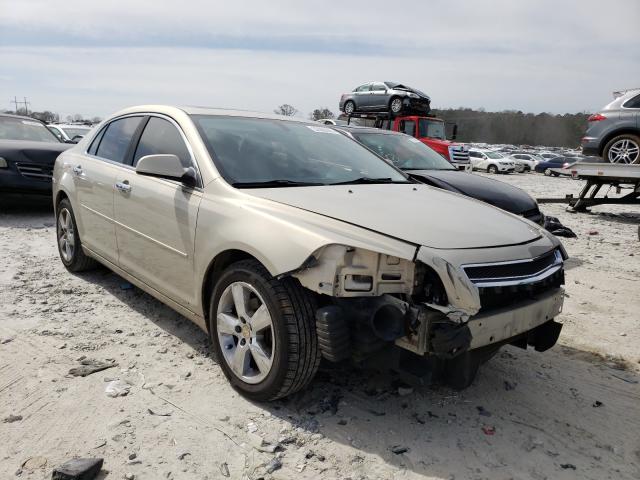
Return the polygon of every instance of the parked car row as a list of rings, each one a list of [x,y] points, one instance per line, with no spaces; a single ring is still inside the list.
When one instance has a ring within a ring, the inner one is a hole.
[[[457,171],[415,137],[383,130],[328,126],[289,117],[192,107],[148,106],[128,108],[111,116],[56,159],[52,182],[58,247],[63,265],[74,273],[101,263],[195,322],[209,335],[220,366],[232,385],[245,396],[264,402],[294,393],[310,383],[322,357],[329,361],[375,357],[394,369],[410,368],[461,389],[470,384],[480,366],[506,344],[543,351],[555,345],[562,326],[554,320],[562,309],[565,251],[558,239],[536,224],[540,221],[509,204],[515,203],[538,210],[534,201],[517,189],[491,188],[501,182]],[[518,217],[489,203],[511,209]]]

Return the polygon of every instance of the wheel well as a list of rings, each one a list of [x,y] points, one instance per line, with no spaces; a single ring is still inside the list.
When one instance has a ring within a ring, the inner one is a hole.
[[[57,208],[60,202],[64,199],[68,199],[68,197],[67,195],[63,190],[59,191],[56,197],[54,205],[54,209],[57,210]]]
[[[250,259],[256,259],[253,256],[241,250],[228,250],[218,254],[210,263],[205,274],[202,290],[202,303],[205,320],[208,328],[209,306],[211,298],[213,287],[216,283],[222,272],[230,265],[241,260]]]
[[[603,139],[600,144],[598,151],[600,156],[603,156],[605,147],[607,143],[617,136],[627,134],[635,135],[640,137],[640,132],[636,129],[629,127],[612,132],[605,137]]]

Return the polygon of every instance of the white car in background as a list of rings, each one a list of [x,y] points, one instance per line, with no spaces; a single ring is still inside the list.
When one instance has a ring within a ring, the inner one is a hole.
[[[473,148],[469,150],[470,162],[473,170],[478,170],[485,171],[488,173],[513,173],[516,169],[516,164],[513,160],[506,157],[502,154],[492,150],[477,149]],[[523,167],[519,165],[518,170],[523,172]]]
[[[86,125],[70,124],[50,124],[46,127],[63,142],[68,143],[77,143],[90,131],[92,127]]]
[[[515,163],[523,165],[525,171],[534,171],[537,164],[545,160],[545,159],[536,155],[528,153],[513,153],[508,158],[512,159]]]

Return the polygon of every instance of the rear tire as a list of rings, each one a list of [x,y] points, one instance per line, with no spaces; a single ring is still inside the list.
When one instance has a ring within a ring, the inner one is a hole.
[[[494,174],[498,174],[498,168],[494,165],[489,165],[487,168],[487,173]]]
[[[613,138],[606,145],[603,151],[603,159],[611,163],[632,164],[640,164],[640,136],[632,134],[624,134]]]
[[[543,173],[544,173],[545,176],[551,176],[552,174],[552,172],[550,168],[545,168]]]
[[[318,368],[321,356],[315,326],[316,305],[313,296],[293,278],[274,279],[258,260],[250,259],[231,264],[223,273],[214,287],[209,312],[209,329],[214,350],[225,375],[233,387],[246,397],[256,401],[269,401],[284,397],[304,388],[310,383]],[[270,323],[268,327],[262,327],[266,333],[261,340],[254,332],[259,331],[254,315],[264,307]],[[238,313],[236,295],[232,290],[242,285],[249,294],[238,295],[246,300],[246,313]],[[246,345],[248,359],[234,364],[235,356]],[[227,329],[227,320],[239,320],[231,329]],[[263,351],[268,362],[258,362]],[[230,288],[233,299],[230,304],[228,299]],[[256,354],[256,344],[260,349]]]
[[[63,264],[71,272],[79,272],[89,270],[94,268],[98,265],[96,261],[84,254],[82,247],[73,210],[68,199],[65,198],[58,203],[56,210],[56,235],[59,254]]]
[[[350,101],[345,102],[344,107],[344,112],[346,115],[350,115],[354,113],[355,111],[355,104],[353,101],[349,100]]]

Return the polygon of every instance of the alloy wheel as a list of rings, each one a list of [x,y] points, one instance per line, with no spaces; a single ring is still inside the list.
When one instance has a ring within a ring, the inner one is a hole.
[[[391,103],[390,108],[393,113],[399,113],[402,109],[402,100],[399,98],[395,98]]]
[[[354,103],[350,101],[346,103],[344,108],[345,114],[350,115],[354,112],[355,108]]]
[[[262,297],[252,285],[244,282],[232,282],[223,292],[218,303],[216,318],[218,340],[226,363],[234,374],[243,381],[250,384],[256,384],[265,379],[271,370],[273,362],[276,345],[272,318],[267,306]]]
[[[57,236],[61,254],[63,258],[66,262],[70,262],[73,260],[75,245],[75,232],[72,218],[70,212],[66,208],[62,208],[58,214],[57,231]]]
[[[608,154],[608,159],[610,163],[637,164],[640,158],[640,145],[627,138],[623,138],[614,143],[609,149]]]

